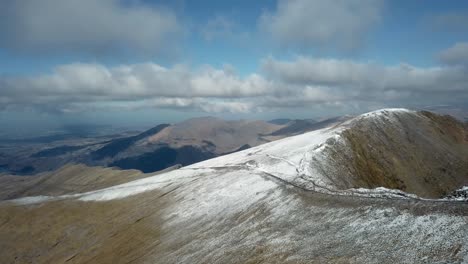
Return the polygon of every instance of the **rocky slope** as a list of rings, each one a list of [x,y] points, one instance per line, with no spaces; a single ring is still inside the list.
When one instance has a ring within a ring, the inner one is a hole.
[[[406,192],[391,190],[393,182],[381,178],[392,173],[382,173],[374,182],[368,179],[369,170],[374,168],[389,169],[383,160],[364,168],[359,163],[360,155],[378,154],[385,149],[393,162],[401,157],[391,146],[396,144],[402,148],[402,153],[429,151],[436,157],[442,149],[457,161],[466,150],[466,128],[458,122],[430,114],[397,109],[369,113],[335,126],[280,140],[161,174],[100,190],[78,194],[28,197],[0,203],[0,258],[8,263],[90,263],[300,263],[463,263],[468,261],[468,203],[458,201],[421,199],[414,195],[435,195],[442,189],[465,183],[466,177],[458,174],[466,164],[445,167],[447,171],[440,174],[437,189],[423,184],[424,180],[409,181],[407,176],[394,175],[406,185]],[[357,170],[361,175],[336,173],[341,169]],[[419,146],[425,142],[441,144],[433,148]],[[342,165],[331,173],[324,169],[333,165]],[[354,141],[370,146],[356,150]],[[356,137],[363,131],[368,134],[365,139]],[[427,157],[422,152],[413,157]],[[404,147],[397,144],[411,143]],[[377,124],[381,129],[371,128]],[[368,189],[377,186],[386,188]]]

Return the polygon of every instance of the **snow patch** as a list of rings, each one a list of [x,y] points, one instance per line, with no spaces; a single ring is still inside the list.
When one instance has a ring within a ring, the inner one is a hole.
[[[373,189],[361,188],[356,188],[350,189],[343,191],[343,193],[350,194],[356,196],[361,196],[379,198],[406,198],[421,199],[418,196],[413,194],[407,193],[397,189],[390,189],[383,187],[378,187]]]
[[[444,198],[444,200],[459,201],[468,201],[468,186],[463,186],[463,187],[459,189],[454,191],[450,194]]]
[[[160,174],[146,178],[107,188],[82,194],[79,195],[79,200],[84,201],[105,201],[124,198],[157,189],[160,189],[173,183],[184,183],[193,180],[193,177],[201,177],[205,173],[214,171],[210,169],[196,170],[177,169],[163,174]]]
[[[406,113],[416,113],[416,111],[411,110],[404,108],[384,108],[386,109],[381,109],[363,114],[357,117],[358,118],[380,117],[384,116],[388,116],[391,114],[399,113],[397,114]]]
[[[15,204],[22,205],[27,205],[41,203],[43,202],[52,200],[54,197],[48,196],[41,196],[43,195],[39,196],[25,197],[12,200],[8,200],[8,202],[11,202]]]

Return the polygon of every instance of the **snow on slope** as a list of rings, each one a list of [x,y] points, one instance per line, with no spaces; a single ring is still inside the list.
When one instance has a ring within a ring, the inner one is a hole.
[[[334,185],[333,180],[326,177],[311,165],[313,160],[326,160],[324,150],[336,144],[342,140],[340,134],[350,126],[354,121],[368,118],[377,119],[383,122],[394,122],[392,113],[417,113],[406,109],[384,109],[362,115],[333,127],[318,130],[268,143],[242,151],[208,160],[185,167],[181,169],[112,187],[82,194],[64,196],[48,199],[77,198],[83,201],[103,201],[122,198],[156,189],[163,188],[175,183],[185,184],[208,175],[212,178],[212,182],[224,185],[222,181],[226,181],[226,177],[217,174],[216,170],[229,168],[234,172],[230,173],[235,181],[233,185],[246,186],[263,190],[264,185],[269,186],[271,179],[303,189],[331,194],[376,197],[397,197],[402,198],[406,197],[417,198],[417,197],[399,190],[392,190],[381,187],[374,189],[368,189],[360,188],[356,189],[340,190]],[[45,196],[40,199],[25,199],[17,201],[18,203],[39,202],[46,200]],[[240,177],[235,175],[250,175],[250,177]],[[196,188],[209,188],[203,185]],[[213,188],[219,188],[214,184]]]
[[[454,191],[446,197],[443,199],[447,200],[464,201],[468,201],[468,186],[463,186],[463,187],[459,189]]]
[[[277,178],[294,185],[300,183],[299,175],[306,175],[320,188],[316,190],[325,190],[332,184],[319,176],[320,175],[307,166],[311,158],[319,154],[328,142],[339,139],[339,132],[345,127],[338,127],[331,129],[323,129],[287,138],[235,153],[205,161],[163,174],[138,180],[104,189],[81,194],[61,196],[60,198],[77,198],[83,201],[104,201],[118,199],[167,186],[176,182],[182,184],[205,175],[217,176],[215,170],[221,168],[231,168],[238,171],[230,174],[251,175],[251,177],[242,177],[247,183],[249,189],[256,187],[263,189],[262,185],[269,185],[272,181],[265,180],[264,176]],[[17,203],[24,203],[28,201],[32,203],[47,200],[43,197],[39,199],[23,199]],[[214,177],[213,182],[219,182],[224,181],[226,177]],[[244,185],[239,176],[233,176],[239,185]],[[252,177],[259,174],[260,177]],[[251,181],[255,178],[257,182]],[[50,197],[49,199],[58,199],[56,198]]]
[[[260,172],[279,179],[300,188],[326,193],[344,195],[351,195],[375,197],[408,197],[417,198],[417,196],[406,193],[400,190],[393,190],[382,187],[371,189],[360,188],[343,190],[338,188],[335,183],[333,178],[328,177],[322,173],[315,165],[317,161],[326,162],[333,159],[326,150],[337,144],[347,144],[340,134],[356,122],[366,119],[370,119],[374,122],[382,123],[383,125],[394,124],[398,122],[397,116],[403,114],[417,114],[417,112],[406,109],[394,108],[396,109],[384,109],[364,114],[353,119],[346,121],[339,125],[310,132],[276,141],[230,155],[209,160],[188,166],[187,168],[200,168],[230,166],[243,166],[247,167],[252,171]]]

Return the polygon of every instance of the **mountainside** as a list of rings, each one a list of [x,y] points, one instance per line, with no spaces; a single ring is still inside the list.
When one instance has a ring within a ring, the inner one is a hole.
[[[448,116],[441,116],[426,112],[419,112],[402,109],[388,109],[368,113],[331,127],[276,141],[245,151],[233,154],[225,158],[213,159],[196,166],[222,167],[228,159],[230,165],[245,166],[273,175],[287,182],[308,190],[314,190],[329,193],[336,193],[344,190],[358,192],[358,188],[373,189],[379,187],[396,189],[426,198],[440,198],[468,183],[468,129],[466,125]]]
[[[264,121],[252,121],[248,120],[228,121],[216,118],[207,117],[205,118],[195,118],[174,125],[157,134],[155,134],[142,142],[141,145],[159,143],[167,144],[173,147],[178,147],[186,145],[197,146],[201,147],[204,146],[212,147],[215,154],[220,154],[232,151],[246,144],[254,146],[267,142],[266,140],[262,139],[262,135],[269,134],[283,127],[283,125],[279,125],[268,123]]]
[[[234,152],[247,146],[256,146],[271,140],[261,138],[264,134],[268,134],[283,127],[261,121],[227,121],[215,118],[207,117],[205,118],[196,118],[172,125],[161,125],[150,131],[145,132],[130,139],[131,143],[125,139],[117,140],[106,145],[94,153],[109,149],[114,150],[111,155],[97,157],[95,156],[90,160],[90,164],[116,166],[125,169],[136,169],[146,172],[152,172],[164,169],[179,164],[184,166],[225,154]],[[122,144],[118,141],[124,141],[124,148],[118,148]]]
[[[177,165],[185,166],[197,162],[236,151],[284,137],[267,138],[263,137],[285,126],[261,121],[249,121],[245,120],[227,121],[210,117],[204,118],[196,118],[172,125],[162,124],[141,133],[134,133],[130,135],[112,136],[104,137],[61,140],[54,142],[0,146],[0,168],[7,172],[19,174],[33,174],[57,169],[69,163],[81,163],[93,166],[117,166],[124,169],[136,169],[146,172],[153,172]]]
[[[117,263],[304,263],[463,263],[468,261],[468,203],[441,199],[434,200],[421,198],[443,198],[443,192],[459,189],[468,183],[466,157],[468,146],[467,129],[465,125],[453,119],[424,112],[417,112],[401,109],[389,109],[369,113],[330,127],[279,140],[168,172],[100,190],[79,194],[27,197],[0,203],[0,259],[7,262],[34,263]]]
[[[426,112],[409,112],[401,110],[395,111],[380,111],[363,116],[351,123],[349,128],[342,133],[340,140],[328,145],[323,152],[328,160],[319,159],[312,164],[331,182],[341,189],[352,188],[370,188],[383,187],[402,190],[426,198],[440,198],[457,188],[468,184],[468,127],[449,116],[441,116]]]
[[[114,168],[90,167],[80,164],[69,164],[55,171],[43,173],[34,177],[5,175],[0,175],[0,200],[14,199],[27,196],[48,195],[60,195],[86,192],[104,188],[120,184],[147,177],[150,175],[143,174],[139,171],[135,170],[119,170]]]

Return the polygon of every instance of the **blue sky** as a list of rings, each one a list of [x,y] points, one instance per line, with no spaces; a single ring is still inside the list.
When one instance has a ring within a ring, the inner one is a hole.
[[[355,113],[391,106],[418,107],[437,104],[463,105],[468,98],[467,77],[468,69],[468,2],[464,1],[306,0],[233,1],[89,0],[2,1],[0,12],[0,122],[7,124],[16,116],[55,120],[54,123],[90,120],[122,125],[136,123],[141,124],[174,121],[201,115],[214,115],[229,118],[315,117]]]
[[[468,3],[463,1],[388,1],[383,4],[381,21],[377,23],[367,36],[368,40],[359,49],[351,51],[344,51],[312,47],[308,50],[285,49],[267,41],[258,36],[257,27],[258,19],[263,10],[275,10],[277,1],[211,1],[207,0],[197,1],[152,1],[148,0],[144,2],[150,6],[158,7],[162,6],[173,9],[187,25],[187,35],[181,44],[183,50],[169,58],[144,54],[131,54],[123,56],[115,56],[115,54],[92,54],[84,53],[79,50],[72,52],[25,53],[14,51],[4,48],[0,49],[0,69],[2,73],[15,74],[44,72],[56,65],[77,62],[98,62],[108,65],[114,65],[124,63],[133,63],[141,61],[155,61],[165,65],[180,62],[188,62],[194,64],[207,64],[218,66],[229,63],[236,67],[241,72],[246,74],[256,70],[261,59],[267,56],[283,57],[287,58],[298,54],[339,58],[350,58],[360,60],[374,60],[387,64],[394,64],[405,62],[420,66],[426,66],[437,65],[435,54],[457,42],[468,41],[468,30],[451,32],[446,29],[436,29],[431,23],[431,17],[444,14],[459,13],[468,16]],[[218,17],[223,17],[232,22],[235,34],[250,34],[246,41],[237,35],[237,44],[227,37],[207,40],[198,31],[202,31],[206,24]]]

